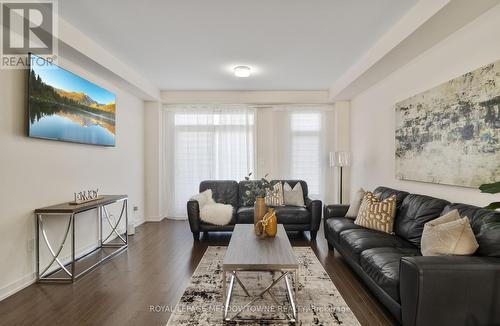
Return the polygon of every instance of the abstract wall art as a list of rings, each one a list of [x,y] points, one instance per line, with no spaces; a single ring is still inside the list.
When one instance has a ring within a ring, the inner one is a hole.
[[[470,187],[476,187],[482,184],[500,180],[500,60],[444,83],[438,86],[396,104],[396,125],[395,129],[396,155],[396,177],[400,179]]]

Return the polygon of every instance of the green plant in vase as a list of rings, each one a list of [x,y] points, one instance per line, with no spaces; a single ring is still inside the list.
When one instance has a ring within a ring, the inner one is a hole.
[[[266,189],[269,189],[271,187],[270,182],[267,178],[268,178],[268,173],[264,177],[259,180],[256,180],[245,185],[245,188],[243,201],[246,207],[254,204],[256,198],[264,198],[266,194]],[[253,175],[250,172],[245,178],[246,181],[250,181],[250,177]]]
[[[497,182],[486,184],[481,185],[479,188],[483,194],[484,193],[496,194],[500,193],[500,181],[498,182]],[[495,210],[500,209],[500,201],[498,202],[494,202],[485,207],[486,209]]]
[[[262,179],[246,183],[245,186],[246,188],[243,195],[243,202],[244,206],[254,206],[254,230],[257,235],[261,235],[263,233],[262,226],[260,222],[263,218],[267,211],[267,206],[266,208],[265,201],[266,189],[269,189],[271,186],[270,181],[267,179],[268,175],[267,173]],[[253,175],[250,172],[245,178],[246,181],[250,181],[250,177]]]

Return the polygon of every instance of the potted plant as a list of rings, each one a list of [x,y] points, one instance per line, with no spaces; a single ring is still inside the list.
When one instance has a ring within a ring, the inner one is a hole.
[[[254,226],[257,226],[257,223],[263,218],[267,211],[267,206],[266,208],[265,201],[266,189],[271,188],[270,181],[267,179],[268,175],[267,173],[264,177],[259,180],[255,180],[246,184],[245,195],[246,199],[244,199],[245,204],[251,205],[253,200],[254,210]],[[250,181],[250,177],[253,175],[250,172],[245,178],[246,181]]]
[[[479,187],[482,193],[486,193],[495,194],[500,193],[500,181],[494,183],[484,184]],[[500,209],[500,201],[496,202],[493,202],[484,208],[492,210],[496,210]]]

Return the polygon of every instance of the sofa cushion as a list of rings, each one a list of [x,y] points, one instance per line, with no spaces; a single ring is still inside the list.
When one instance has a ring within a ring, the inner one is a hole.
[[[394,189],[386,187],[380,187],[382,186],[378,187],[373,191],[374,195],[378,197],[381,201],[390,197],[394,195],[396,196],[396,207],[398,211],[401,206],[401,205],[406,197],[406,196],[410,194],[407,192]]]
[[[289,182],[285,182],[283,185],[284,204],[290,206],[305,207],[303,191],[302,190],[301,183],[297,182],[293,188],[287,183]],[[281,182],[278,184],[282,184]]]
[[[276,207],[275,210],[277,218],[279,224],[310,224],[311,220],[311,216],[310,212],[306,209],[301,207],[287,206],[283,206],[279,207]],[[241,207],[237,210],[237,223],[243,223],[245,224],[254,222],[254,206],[245,206]]]
[[[380,247],[392,247],[415,248],[411,243],[397,236],[374,230],[362,228],[363,229],[351,229],[340,232],[340,239],[339,243],[343,250],[359,263],[360,254],[365,250]]]
[[[443,214],[447,213],[452,210],[457,209],[461,216],[468,216],[472,229],[479,245],[479,247],[475,254],[481,256],[491,256],[500,257],[500,212],[497,212],[470,205],[456,203],[447,205],[443,211]]]
[[[472,255],[478,248],[478,244],[470,224],[468,217],[460,217],[458,210],[453,210],[448,213],[441,216],[425,224],[421,240],[421,249],[422,255],[427,256],[458,255]]]
[[[304,201],[308,196],[308,187],[306,182],[302,180],[273,180],[269,183],[274,184],[280,181],[283,185],[286,181],[293,189],[297,183],[300,182],[304,198]]]
[[[246,224],[253,224],[254,222],[254,207],[252,206],[242,206],[244,207],[240,207],[237,211],[237,223]]]
[[[334,239],[334,240],[338,242],[340,237],[340,233],[345,230],[352,229],[364,229],[361,226],[354,224],[354,220],[350,218],[330,218],[326,220],[325,228],[326,227],[327,228],[326,233],[332,235]]]
[[[378,248],[372,248],[363,251],[360,256],[360,264],[364,271],[388,294],[396,301],[400,303],[399,286],[399,277],[400,261],[402,257],[413,256],[420,256],[420,251],[416,248],[386,247],[382,247]]]
[[[249,184],[257,182],[260,182],[260,180],[243,180],[238,183],[239,206],[247,206],[249,203],[253,205],[255,198],[246,198],[249,197],[245,195],[245,192],[248,188]],[[308,195],[308,191],[307,182],[300,180],[271,180],[269,184],[273,185],[279,182],[283,183],[286,182],[293,188],[297,182],[300,182],[304,198],[304,202]]]
[[[276,207],[275,210],[277,218],[279,224],[311,224],[311,215],[309,211],[305,208],[301,207],[289,206],[284,206],[280,207]]]
[[[393,229],[396,210],[396,196],[394,195],[381,201],[370,192],[365,192],[359,211],[354,223],[367,228],[380,231],[391,234],[393,233]]]
[[[444,200],[427,196],[415,194],[410,194],[405,197],[395,219],[394,231],[397,235],[407,240],[416,246],[420,247],[421,237],[423,232],[424,224],[440,216],[442,211],[450,203]]]
[[[223,204],[230,204],[234,207],[238,207],[238,184],[236,181],[224,180],[209,180],[200,182],[199,191],[200,193],[211,188],[212,192],[212,196],[215,202]]]
[[[366,192],[363,188],[360,188],[355,194],[354,198],[351,201],[351,203],[347,212],[345,215],[345,217],[356,219],[357,216],[364,196]]]
[[[265,202],[265,204],[269,207],[283,206],[285,205],[284,200],[284,195],[283,184],[281,183],[276,183],[270,188],[266,189]]]

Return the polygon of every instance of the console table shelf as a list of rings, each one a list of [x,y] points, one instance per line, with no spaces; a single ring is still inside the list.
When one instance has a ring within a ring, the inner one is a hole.
[[[128,248],[128,240],[126,230],[128,223],[128,197],[125,195],[105,195],[100,199],[90,202],[78,205],[72,205],[68,203],[64,203],[47,207],[41,208],[35,210],[36,229],[36,273],[38,282],[73,282],[80,277],[91,271],[105,261],[122,252]],[[76,256],[75,233],[76,235],[75,222],[78,214],[96,209],[98,214],[99,228],[99,241],[98,246],[94,250],[79,257]],[[44,219],[48,216],[53,216],[59,218],[66,218],[66,224],[60,245],[56,247],[50,241],[44,227]],[[48,265],[41,269],[40,264],[40,240],[42,239],[52,257]],[[122,203],[120,215],[116,222],[112,223],[107,209],[107,205]],[[63,263],[59,257],[68,239],[71,232],[71,255],[69,263]],[[103,238],[103,220],[107,221],[111,229],[107,236]],[[125,224],[125,233],[118,233],[118,227],[123,219]],[[59,267],[53,270],[51,268],[55,262]]]

